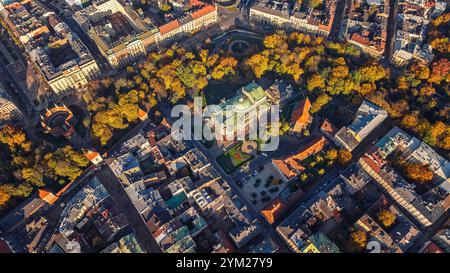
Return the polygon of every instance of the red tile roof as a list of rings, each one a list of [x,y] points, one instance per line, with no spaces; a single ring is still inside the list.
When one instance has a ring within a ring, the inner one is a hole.
[[[198,0],[190,0],[189,6],[191,7],[200,6],[204,4],[204,3]]]
[[[89,150],[84,153],[84,154],[87,159],[91,161],[99,155],[99,153],[93,150]]]
[[[363,45],[368,46],[370,45],[370,41],[368,39],[361,36],[357,34],[353,34],[351,37],[351,41],[352,40],[358,43]]]
[[[305,148],[301,149],[298,153],[290,157],[292,158],[298,160],[296,161],[301,161],[309,157],[310,156],[315,154],[321,151],[327,143],[327,141],[324,137],[320,137],[313,140],[307,144]]]
[[[161,26],[159,29],[161,35],[164,35],[180,27],[180,24],[178,20],[175,20]]]
[[[443,250],[438,247],[437,245],[430,241],[427,243],[426,243],[424,247],[421,251],[421,253],[443,253]]]
[[[138,117],[141,119],[145,119],[147,116],[148,115],[147,112],[140,108],[139,107],[138,113]]]
[[[52,204],[59,198],[56,196],[50,191],[42,189],[40,189],[38,190],[39,196],[40,198],[50,204]]]
[[[215,11],[215,6],[210,5],[206,5],[206,6],[199,10],[192,13],[191,15],[193,18],[194,19],[198,19],[210,13]]]
[[[299,163],[310,156],[315,154],[322,150],[327,143],[327,140],[323,137],[315,139],[305,145],[305,148],[301,149],[298,153],[284,158],[280,160],[274,159],[272,161],[274,165],[278,168],[278,170],[282,172],[285,177],[289,180],[295,177],[299,173],[303,172],[306,169]]]
[[[325,133],[329,135],[330,136],[334,136],[337,130],[335,126],[327,119],[325,119],[321,126],[320,130]]]
[[[279,197],[278,197],[261,210],[261,213],[265,218],[269,224],[273,224],[287,208],[287,206],[281,201]]]
[[[289,180],[295,177],[298,174],[293,171],[289,167],[283,160],[279,160],[273,159],[272,161],[274,165],[278,168],[279,172],[280,170],[286,178],[288,180]],[[302,167],[303,169],[301,170],[304,170],[304,168]]]
[[[305,99],[298,103],[296,107],[293,111],[291,117],[291,121],[294,125],[294,130],[295,132],[295,128],[302,127],[308,123],[310,118],[310,114],[309,112],[311,105],[311,104],[308,98]]]
[[[371,158],[366,155],[364,155],[360,158],[376,173],[379,173],[381,170],[380,166]]]

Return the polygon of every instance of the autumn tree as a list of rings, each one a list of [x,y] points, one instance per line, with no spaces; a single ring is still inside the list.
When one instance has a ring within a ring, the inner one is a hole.
[[[448,54],[450,51],[450,39],[447,37],[436,37],[431,40],[430,44],[432,47],[434,52],[437,52],[443,55]]]
[[[450,82],[450,62],[447,58],[442,58],[432,63],[431,67],[432,71],[430,77],[428,78],[428,82],[433,83],[439,84],[443,81],[448,82]]]
[[[325,156],[328,160],[333,161],[338,157],[338,151],[335,149],[330,149],[326,151]]]
[[[273,49],[281,47],[285,47],[287,46],[285,43],[287,37],[286,36],[283,32],[277,32],[277,33],[270,35],[266,36],[263,40],[263,43],[265,47],[269,49]]]
[[[450,126],[441,121],[437,121],[436,123],[430,124],[424,128],[423,133],[423,140],[433,146],[441,147],[445,149],[449,149],[448,142],[448,138],[450,135]]]
[[[213,71],[211,72],[211,76],[215,79],[219,80],[226,76],[230,74],[235,74],[235,70],[237,66],[237,62],[238,63],[236,59],[232,57],[222,57],[219,61],[218,65],[214,67]]]
[[[26,167],[21,170],[21,174],[23,179],[33,185],[38,186],[36,187],[41,187],[45,186],[43,170],[39,170],[38,168],[30,167]]]
[[[450,22],[450,13],[448,12],[439,16],[432,21],[432,24],[436,27],[438,27],[442,25],[446,24]]]
[[[390,210],[384,209],[380,211],[378,215],[378,219],[385,227],[389,227],[394,223],[396,219],[396,215],[392,212]]]
[[[311,44],[313,40],[311,36],[307,34],[296,32],[292,32],[289,37],[289,40],[294,41],[298,44],[301,45],[309,45]],[[298,0],[298,2],[302,2],[302,0]]]
[[[87,166],[89,162],[83,155],[77,152],[70,146],[65,147],[54,152],[46,154],[44,157],[47,163],[48,168],[53,171],[55,175],[69,179],[71,181],[78,177],[82,172],[83,168]]]
[[[172,7],[167,3],[165,3],[161,5],[161,10],[163,13],[167,13],[171,11],[172,9]]]
[[[436,92],[435,88],[430,85],[426,85],[422,87],[421,87],[419,92],[421,96],[425,96],[428,97],[434,95]]]
[[[7,193],[0,189],[0,208],[2,207],[10,200],[11,196]]]
[[[328,104],[329,100],[330,102],[332,98],[329,95],[325,94],[321,94],[312,104],[310,110],[311,113],[315,113],[319,111],[324,105]]]
[[[341,165],[343,166],[347,166],[350,162],[352,158],[352,154],[348,150],[341,148],[338,152],[337,162]]]
[[[267,71],[271,70],[270,60],[268,56],[269,52],[268,51],[264,51],[262,52],[254,55],[248,59],[247,63],[252,69],[254,73],[257,78],[261,78],[264,74]]]
[[[404,163],[403,169],[406,176],[408,178],[415,182],[422,183],[424,183],[431,182],[433,178],[433,173],[427,166],[420,163],[411,163],[407,162],[409,163]]]
[[[358,71],[361,77],[361,81],[365,81],[373,83],[382,79],[386,77],[387,76],[386,69],[382,67],[383,66],[376,64],[378,65],[373,65],[361,67]]]
[[[367,241],[367,236],[365,232],[364,231],[356,230],[350,233],[350,241],[357,246],[358,246],[365,249]]]
[[[16,197],[23,198],[27,197],[32,193],[33,189],[33,188],[30,184],[25,182],[26,183],[21,183],[17,185],[15,185],[11,183],[0,185],[0,192],[2,192],[7,195],[11,197]]]
[[[29,151],[31,147],[31,142],[27,140],[27,138],[25,132],[21,129],[12,125],[8,124],[7,123],[0,131],[0,142],[7,145],[12,152],[18,151],[16,150],[18,149],[22,149],[25,151]]]
[[[320,74],[316,73],[315,73],[308,79],[307,84],[307,90],[311,92],[312,91],[317,88],[322,89],[324,89],[326,85],[324,80],[322,76]]]
[[[321,4],[322,6],[323,0],[307,0],[308,2],[308,7],[313,9],[319,7]]]
[[[417,113],[411,113],[404,115],[402,119],[401,120],[401,125],[407,128],[415,128],[419,123],[419,118]]]

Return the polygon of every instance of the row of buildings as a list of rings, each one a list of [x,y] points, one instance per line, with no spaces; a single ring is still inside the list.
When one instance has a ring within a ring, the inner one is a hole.
[[[29,202],[13,211],[0,221],[0,226],[8,246],[15,251],[63,253],[74,252],[164,252],[169,253],[263,251],[272,251],[278,247],[264,234],[264,229],[232,188],[212,165],[204,154],[190,142],[176,140],[169,134],[172,126],[164,119],[159,125],[146,125],[134,135],[102,156],[94,151],[85,154],[97,168],[90,176],[88,182],[63,205],[60,221],[49,221],[42,212],[55,204],[57,196],[40,189],[38,196],[31,197]],[[423,142],[394,127],[349,166],[332,177],[306,199],[302,190],[294,192],[287,186],[260,212],[291,251],[299,253],[332,253],[353,251],[395,253],[417,251],[416,240],[422,236],[423,229],[437,222],[450,206],[450,163]],[[343,138],[336,138],[337,130],[326,119],[321,127],[322,136],[315,138],[294,154],[271,161],[282,179],[290,184],[304,169],[302,161],[321,152],[330,142],[341,143]],[[382,109],[363,101],[352,124],[344,128],[359,143],[375,131],[385,118]],[[403,161],[424,166],[434,174],[428,184],[420,185],[408,178],[402,177],[403,173],[396,162],[399,158]],[[439,231],[420,251],[425,252],[448,251],[448,228]],[[354,233],[364,234],[366,241],[356,246],[351,237]],[[382,213],[391,215],[392,221],[383,221]],[[293,206],[297,208],[286,216],[288,209]]]
[[[434,57],[431,45],[427,43],[425,37],[428,26],[431,21],[444,12],[447,6],[447,2],[441,1],[420,1],[400,0],[398,3],[398,10],[396,20],[396,30],[394,38],[394,48],[391,63],[396,66],[400,67],[405,65],[412,60],[415,60],[426,65],[430,63]]]
[[[226,181],[222,179],[218,173],[202,153],[187,142],[174,140],[170,135],[157,137],[153,129],[147,133],[140,133],[119,147],[115,159],[108,163],[109,167],[117,178],[134,207],[141,217],[154,241],[161,251],[169,253],[210,252],[233,252],[245,246],[261,232],[261,228],[255,219],[249,214],[248,209],[238,198]]]
[[[58,225],[41,231],[45,235],[30,237],[39,242],[40,248],[34,248],[31,252],[69,253],[80,252],[102,252],[106,253],[141,252],[189,253],[194,252],[235,252],[253,245],[262,230],[260,225],[224,179],[218,173],[202,153],[187,142],[174,140],[169,134],[171,125],[164,120],[157,126],[146,126],[136,134],[110,151],[106,157],[92,151],[85,154],[99,170],[92,173],[90,181],[69,199],[62,210]],[[152,242],[156,248],[149,250],[147,241]],[[13,242],[15,235],[6,238],[8,243]],[[254,246],[257,252],[262,246]],[[17,252],[25,251],[15,248]],[[41,203],[47,204],[40,198]],[[46,224],[45,218],[41,217]]]
[[[390,52],[388,58],[393,65],[401,67],[413,60],[426,64],[430,63],[433,59],[432,48],[425,40],[426,31],[430,21],[440,15],[445,11],[447,3],[443,1],[424,1],[402,0],[392,6],[389,0],[356,0],[349,2],[345,10],[343,21],[336,24],[341,24],[340,32],[343,38],[369,55],[376,58],[384,58],[388,48]],[[329,36],[336,14],[336,0],[325,0],[317,6],[311,6],[310,1],[286,1],[264,0],[250,8],[250,19],[257,24],[268,25],[290,30],[298,30],[318,35]],[[391,35],[391,44],[387,45],[389,35]]]
[[[348,167],[312,197],[300,204],[298,208],[276,227],[277,232],[293,252],[326,252],[355,251],[355,245],[351,243],[350,233],[362,231],[367,239],[365,245],[357,247],[362,251],[369,252],[373,250],[385,253],[400,253],[408,251],[414,244],[416,239],[420,237],[424,228],[436,222],[450,206],[449,176],[450,172],[450,163],[435,152],[426,144],[417,139],[410,136],[395,126],[364,155],[356,162]],[[391,164],[393,154],[399,155],[408,162],[423,164],[433,172],[433,179],[425,190],[419,188],[412,181],[408,181],[400,176],[399,171]],[[445,238],[448,227],[443,229],[433,238],[433,242],[427,242],[421,250],[417,249],[414,251],[429,252],[443,252],[448,246],[448,242]],[[391,214],[394,220],[390,223],[382,222],[380,215],[381,211]]]
[[[388,24],[390,9],[390,2],[387,0],[374,1],[358,0],[356,1],[351,1],[349,8],[348,20],[344,23],[345,27],[344,36],[349,43],[356,45],[369,55],[378,58],[383,57],[384,51],[387,46]]]
[[[293,252],[302,253],[330,253],[347,252],[352,246],[347,232],[359,231],[364,233],[370,245],[378,246],[377,251],[384,253],[400,253],[405,252],[410,248],[421,233],[420,229],[402,213],[400,209],[377,190],[368,185],[356,192],[352,191],[352,180],[361,180],[368,184],[372,179],[356,164],[351,166],[336,179],[331,182],[328,186],[303,203],[281,223],[276,228],[277,232]],[[388,211],[395,217],[395,221],[390,227],[385,227],[378,217],[380,211]],[[364,245],[361,251],[366,252],[372,251]]]
[[[204,4],[200,2],[195,5],[187,4],[184,8],[183,12],[168,18],[165,23],[160,25],[148,14],[144,11],[134,9],[132,1],[126,0],[95,0],[92,4],[81,10],[76,12],[73,16],[75,20],[94,42],[95,44],[111,66],[118,67],[132,62],[143,56],[158,45],[166,43],[195,32],[217,20],[217,9],[215,6]]]
[[[411,136],[396,127],[372,147],[372,149],[359,159],[360,165],[390,196],[416,220],[424,227],[432,225],[450,206],[450,163],[435,152],[430,146],[416,138]],[[399,173],[398,168],[394,167],[396,161],[399,157],[409,163],[418,164],[425,166],[433,173],[432,181],[427,185],[426,189],[422,189],[406,180]],[[396,158],[391,158],[395,155]]]
[[[161,21],[158,14],[134,8],[132,0],[95,0],[73,14],[73,18],[97,48],[111,66],[115,68],[131,63],[157,47],[195,32],[217,20],[217,10],[215,6],[196,1],[186,4],[184,8],[167,16]],[[15,38],[32,61],[44,80],[55,94],[59,94],[80,88],[96,77],[100,75],[100,70],[97,62],[102,60],[95,60],[88,49],[73,30],[52,11],[38,1],[25,0],[23,1],[6,1],[0,5],[0,18],[11,31]]]
[[[69,28],[67,24],[59,19],[54,12],[49,10],[37,1],[26,1],[15,1],[6,5],[0,4],[0,13],[1,19],[13,34],[18,42],[34,63],[36,68],[40,73],[45,81],[56,94],[75,89],[87,84],[87,82],[100,74],[99,67],[89,51],[76,34]]]
[[[393,66],[402,67],[414,60],[425,65],[429,64],[433,58],[432,47],[426,41],[425,37],[429,22],[440,15],[445,11],[447,3],[443,1],[425,1],[401,0],[392,5],[387,1],[360,0],[351,2],[347,18],[343,22],[341,31],[346,40],[360,48],[366,53],[376,58],[386,58]]]
[[[310,4],[311,1],[263,0],[250,8],[250,19],[258,24],[273,26],[285,29],[293,29],[326,36],[330,35],[331,28],[334,21],[337,1],[333,0],[327,0],[315,7]]]

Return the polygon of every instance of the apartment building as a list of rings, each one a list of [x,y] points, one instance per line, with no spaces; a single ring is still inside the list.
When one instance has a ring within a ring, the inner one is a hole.
[[[328,36],[332,26],[334,19],[336,7],[336,0],[325,0],[322,5],[312,8],[308,5],[309,1],[298,1],[294,3],[290,1],[283,1],[263,0],[256,5],[250,8],[250,20],[258,24],[269,25],[287,29],[292,29],[305,31],[310,33]]]
[[[389,0],[356,0],[351,2],[350,10],[348,18],[345,23],[346,26],[344,36],[348,42],[358,47],[367,54],[375,58],[381,58],[384,53],[386,45],[388,20],[390,7]]]
[[[435,153],[420,146],[421,142],[395,127],[374,145],[374,147],[359,160],[360,165],[374,180],[400,206],[404,208],[421,226],[426,227],[432,225],[450,206],[449,167],[449,163]],[[430,187],[426,192],[419,192],[413,184],[401,177],[397,171],[392,168],[388,156],[394,152],[409,162],[426,162],[428,168],[440,179],[435,179],[431,182]]]
[[[431,45],[425,42],[425,34],[431,19],[432,12],[435,8],[426,3],[416,3],[419,1],[407,0],[401,0],[398,4],[398,11],[396,19],[396,29],[394,46],[394,50],[391,62],[394,65],[398,67],[402,67],[414,60],[425,65],[429,64],[432,61],[433,57]]]
[[[217,20],[217,7],[210,5],[197,5],[189,9],[176,17],[174,15],[168,17],[167,22],[159,26],[154,19],[148,16],[141,10],[139,12],[134,9],[131,1],[127,0],[95,0],[91,5],[75,13],[73,17],[76,21],[94,42],[99,49],[101,53],[108,61],[111,66],[115,68],[129,64],[133,62],[161,44],[177,39],[182,36],[192,33],[209,24]]]
[[[343,127],[336,133],[335,137],[335,143],[339,146],[345,148],[350,151],[354,149],[374,130],[385,120],[388,116],[387,112],[382,108],[367,101],[363,101],[363,102],[358,109],[355,117],[351,124]]]
[[[100,71],[98,66],[88,50],[75,33],[51,11],[47,9],[36,1],[25,0],[23,1],[15,1],[9,4],[5,5],[0,4],[0,17],[12,31],[13,34],[33,61],[45,81],[54,93],[58,94],[79,88],[85,85],[92,79],[99,75]]]

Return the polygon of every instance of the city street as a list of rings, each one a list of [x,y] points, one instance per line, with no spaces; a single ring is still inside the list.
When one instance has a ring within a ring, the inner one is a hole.
[[[226,174],[216,161],[214,156],[202,145],[200,141],[192,141],[196,148],[198,148],[206,157],[210,163],[219,173],[222,178],[229,184],[233,191],[245,205],[251,215],[255,218],[262,228],[264,237],[268,235],[276,242],[279,243],[280,241],[277,236],[274,228],[269,225],[261,214],[253,206],[242,192],[235,182],[232,176]]]

